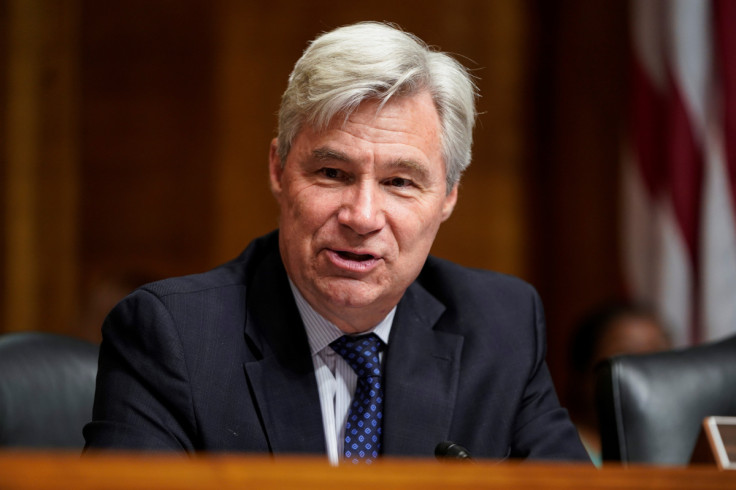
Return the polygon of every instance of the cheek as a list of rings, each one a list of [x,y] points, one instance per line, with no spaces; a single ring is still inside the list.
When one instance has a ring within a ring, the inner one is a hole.
[[[441,210],[434,203],[428,204],[423,202],[419,202],[411,206],[395,206],[391,211],[393,218],[394,228],[394,233],[400,241],[406,242],[407,246],[411,241],[418,244],[428,240],[433,240],[442,221]]]
[[[290,225],[295,228],[308,229],[318,228],[324,224],[335,211],[334,200],[327,194],[314,187],[305,187],[296,192],[283,193],[284,198],[281,204],[282,216],[290,221]]]

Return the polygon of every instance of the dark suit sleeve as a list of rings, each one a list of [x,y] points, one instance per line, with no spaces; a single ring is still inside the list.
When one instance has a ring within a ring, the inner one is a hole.
[[[84,427],[85,449],[175,450],[191,452],[194,448],[195,421],[187,369],[180,339],[171,316],[160,299],[149,291],[141,288],[119,303],[108,316],[103,326],[103,341],[101,345],[92,422]]]
[[[514,425],[513,444],[510,457],[520,457],[534,459],[579,460],[590,461],[566,410],[560,406],[548,368],[545,361],[546,351],[546,330],[543,310],[539,296],[535,292],[533,300],[535,331],[535,354],[534,365],[527,382]]]

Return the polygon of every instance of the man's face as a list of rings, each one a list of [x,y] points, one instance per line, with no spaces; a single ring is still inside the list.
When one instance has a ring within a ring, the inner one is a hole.
[[[316,132],[307,125],[299,132],[283,167],[276,153],[276,141],[272,142],[270,157],[270,177],[272,190],[280,205],[280,251],[288,275],[314,309],[347,333],[364,331],[374,326],[396,305],[407,288],[420,272],[441,223],[450,216],[456,201],[457,185],[447,195],[444,162],[441,154],[439,117],[429,94],[421,92],[412,96],[392,98],[379,112],[376,101],[366,101],[345,121],[338,116],[324,131]]]

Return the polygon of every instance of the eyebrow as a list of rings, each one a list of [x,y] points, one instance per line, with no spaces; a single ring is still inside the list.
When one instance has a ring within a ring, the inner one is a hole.
[[[326,147],[321,147],[314,150],[313,149],[312,156],[319,161],[338,160],[336,161],[349,162],[353,160],[346,154],[330,148]]]
[[[388,167],[392,168],[403,169],[411,172],[417,175],[422,182],[426,182],[429,177],[429,172],[425,165],[422,164],[413,160],[400,159],[389,163]]]

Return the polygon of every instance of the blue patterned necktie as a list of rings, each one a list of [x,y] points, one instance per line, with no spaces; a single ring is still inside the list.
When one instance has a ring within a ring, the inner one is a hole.
[[[377,458],[381,451],[381,425],[383,405],[383,393],[379,352],[383,349],[384,343],[374,333],[356,337],[342,336],[330,344],[333,350],[342,356],[355,372],[358,378],[355,394],[352,401],[345,428],[344,449],[344,456],[354,463],[363,462],[370,463]]]

